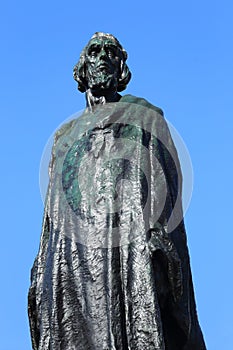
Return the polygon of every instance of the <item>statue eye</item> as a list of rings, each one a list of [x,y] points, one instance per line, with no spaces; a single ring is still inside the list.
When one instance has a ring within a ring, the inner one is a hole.
[[[106,50],[108,57],[112,58],[113,57],[115,56],[115,53],[113,48],[108,47]]]
[[[96,50],[92,50],[89,52],[89,56],[92,57],[96,57],[97,55],[97,54]]]
[[[89,48],[88,53],[89,57],[93,57],[92,58],[96,57],[99,51],[99,47],[97,46],[93,46]]]
[[[108,56],[112,56],[112,50],[108,48],[106,51],[107,51]]]

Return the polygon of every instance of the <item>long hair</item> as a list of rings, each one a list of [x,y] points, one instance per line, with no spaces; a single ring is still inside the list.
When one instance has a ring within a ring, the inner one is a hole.
[[[121,53],[120,62],[120,74],[118,78],[118,82],[117,91],[119,92],[124,90],[129,82],[131,78],[131,73],[126,63],[127,57],[128,57],[127,53],[118,40],[111,34],[100,32],[96,32],[91,38],[89,42],[84,48],[81,53],[80,58],[78,62],[75,66],[73,70],[73,75],[74,79],[78,82],[78,90],[82,92],[84,92],[88,89],[88,85],[86,77],[86,60],[87,48],[91,40],[97,37],[105,37],[109,38],[116,43]]]

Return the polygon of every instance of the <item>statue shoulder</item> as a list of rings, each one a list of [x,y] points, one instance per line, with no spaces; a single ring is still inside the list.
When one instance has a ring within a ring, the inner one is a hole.
[[[156,106],[155,106],[149,102],[145,99],[140,97],[133,96],[133,95],[128,94],[123,96],[122,97],[120,101],[120,102],[135,103],[151,109],[155,111],[161,115],[162,116],[164,116],[163,110],[160,108]]]
[[[68,132],[69,132],[70,128],[71,130],[75,122],[75,119],[72,120],[62,125],[56,132],[54,136],[54,140],[55,142],[63,136]]]

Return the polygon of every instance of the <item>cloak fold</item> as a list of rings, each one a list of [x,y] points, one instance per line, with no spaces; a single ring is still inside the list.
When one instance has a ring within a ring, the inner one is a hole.
[[[206,350],[197,318],[185,231],[182,215],[181,193],[182,179],[177,153],[161,110],[142,99],[127,94],[118,102],[105,105],[91,112],[86,110],[81,117],[66,124],[56,133],[50,165],[50,181],[48,189],[39,251],[32,269],[28,308],[33,350],[155,350]]]

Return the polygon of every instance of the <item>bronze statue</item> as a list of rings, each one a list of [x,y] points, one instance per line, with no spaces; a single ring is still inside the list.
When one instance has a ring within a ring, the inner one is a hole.
[[[55,135],[50,168],[50,179],[45,208],[40,248],[32,269],[28,308],[33,350],[184,350],[206,350],[197,317],[185,230],[182,214],[181,193],[182,181],[178,156],[161,109],[140,98],[129,95],[122,96],[118,93],[123,91],[130,80],[131,74],[126,64],[127,54],[117,39],[112,34],[96,33],[84,49],[74,70],[74,77],[78,84],[78,89],[86,94],[87,108],[80,117],[64,125]]]

